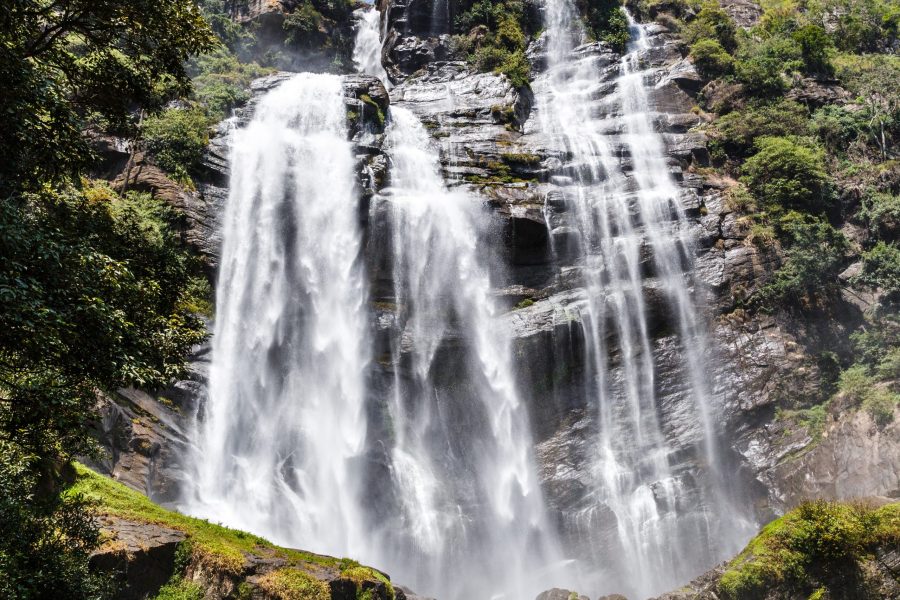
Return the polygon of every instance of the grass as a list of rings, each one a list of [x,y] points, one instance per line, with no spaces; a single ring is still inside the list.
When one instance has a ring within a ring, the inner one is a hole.
[[[298,584],[297,590],[314,589],[308,580],[320,581],[309,573],[328,569],[360,584],[365,581],[379,581],[386,584],[390,598],[394,597],[393,587],[387,577],[374,569],[347,558],[340,559],[276,546],[264,538],[165,509],[154,503],[142,494],[76,463],[76,480],[65,493],[71,495],[80,494],[86,499],[94,502],[99,513],[132,521],[162,525],[181,531],[188,536],[193,560],[238,575],[244,566],[246,553],[254,553],[285,560],[285,567],[273,572],[269,583],[282,589],[290,589],[291,582]],[[176,582],[165,586],[169,595],[162,598],[176,600],[192,598],[186,582]],[[316,595],[283,596],[284,598],[317,599]]]
[[[894,547],[900,540],[900,503],[890,504],[877,509],[859,504],[834,503],[819,501],[803,504],[783,517],[768,524],[728,566],[719,583],[721,597],[733,600],[761,597],[774,588],[784,588],[807,595],[816,594],[819,590],[859,581],[862,564],[872,559],[874,551],[880,547]]]
[[[329,600],[331,596],[328,584],[304,572],[295,569],[283,568],[268,573],[259,580],[259,587],[272,596],[286,600]]]

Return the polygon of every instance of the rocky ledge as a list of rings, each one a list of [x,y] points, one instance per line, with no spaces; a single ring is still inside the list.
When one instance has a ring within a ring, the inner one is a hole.
[[[68,493],[79,494],[94,502],[104,542],[92,556],[91,563],[94,568],[114,574],[120,587],[117,598],[131,600],[155,597],[164,588],[173,597],[236,598],[262,600],[355,600],[359,598],[374,600],[417,600],[415,596],[392,584],[388,575],[349,559],[342,559],[276,546],[262,538],[163,509],[144,496],[84,467],[76,466],[77,476]]]

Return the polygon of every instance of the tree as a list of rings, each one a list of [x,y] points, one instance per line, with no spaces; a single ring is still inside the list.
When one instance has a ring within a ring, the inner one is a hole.
[[[742,168],[742,180],[756,198],[773,208],[791,208],[819,212],[826,208],[826,199],[830,181],[825,166],[823,152],[816,148],[806,146],[786,137],[763,137],[757,141],[757,152],[745,162]]]
[[[187,0],[18,0],[1,4],[0,13],[0,104],[6,109],[4,127],[0,129],[0,147],[18,150],[0,164],[0,194],[8,195],[16,185],[26,186],[61,177],[75,178],[91,154],[82,134],[83,128],[93,124],[127,129],[133,121],[133,109],[138,105],[150,108],[158,107],[173,93],[186,90],[190,84],[183,67],[188,56],[213,48],[216,41],[195,3]]]
[[[799,44],[806,71],[813,74],[833,75],[834,69],[830,62],[829,51],[833,45],[831,38],[822,27],[810,24],[797,29],[792,35],[793,39]]]
[[[14,0],[0,4],[0,105],[5,110],[0,145],[6,151],[0,165],[0,488],[0,596],[22,598],[97,598],[104,589],[87,568],[88,554],[99,539],[83,502],[60,496],[67,462],[75,455],[92,451],[87,425],[99,391],[127,385],[160,386],[181,372],[189,348],[203,337],[203,325],[190,313],[192,281],[199,267],[178,243],[173,218],[157,200],[145,195],[120,196],[81,177],[92,156],[85,131],[129,132],[135,128],[139,107],[157,110],[173,95],[190,89],[184,65],[189,55],[213,48],[215,39],[192,0]]]
[[[733,67],[733,60],[718,41],[713,39],[706,39],[695,42],[690,48],[690,56],[699,73],[704,77],[708,79],[713,79],[728,74]]]

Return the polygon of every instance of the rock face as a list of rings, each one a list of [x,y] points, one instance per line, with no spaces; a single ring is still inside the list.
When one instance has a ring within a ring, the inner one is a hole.
[[[93,428],[101,447],[100,458],[82,458],[81,460],[97,471],[105,474],[144,494],[157,503],[170,504],[178,500],[180,480],[184,475],[183,462],[189,442],[188,429],[198,401],[205,395],[209,350],[209,346],[205,344],[196,348],[191,358],[188,379],[174,382],[166,389],[154,394],[132,388],[119,390],[116,394],[99,396]]]
[[[103,546],[92,555],[90,563],[93,568],[114,574],[120,587],[116,597],[122,600],[141,600],[154,597],[161,587],[169,581],[173,572],[178,545],[186,539],[185,534],[175,529],[159,525],[134,522],[111,516],[101,516],[99,524],[107,539]]]
[[[242,567],[236,568],[192,552],[189,535],[173,527],[101,514],[98,521],[106,542],[90,557],[91,567],[114,575],[119,588],[115,597],[122,600],[142,600],[155,597],[162,587],[172,581],[184,580],[200,591],[205,598],[255,598],[277,600],[304,597],[288,583],[280,583],[276,576],[287,568],[302,573],[301,583],[309,580],[331,600],[356,600],[361,597],[377,600],[427,600],[398,587],[393,595],[385,577],[350,577],[338,567],[339,561],[324,556],[325,561],[289,562],[274,550],[260,546],[244,554]]]

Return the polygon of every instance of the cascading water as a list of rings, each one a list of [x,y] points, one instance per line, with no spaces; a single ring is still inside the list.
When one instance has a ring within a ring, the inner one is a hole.
[[[572,0],[546,0],[546,71],[534,82],[538,119],[534,125],[564,151],[565,162],[552,179],[567,208],[550,226],[577,231],[554,250],[579,256],[578,269],[586,295],[577,309],[583,331],[584,393],[592,407],[596,437],[595,464],[588,471],[591,493],[582,510],[564,516],[569,550],[586,555],[584,576],[589,585],[624,591],[628,596],[643,597],[678,585],[733,552],[745,541],[753,525],[736,513],[725,490],[717,444],[715,407],[706,388],[702,367],[705,356],[704,337],[684,272],[693,253],[692,238],[676,186],[666,162],[662,139],[654,130],[645,80],[649,73],[640,70],[641,54],[650,47],[643,28],[629,19],[633,38],[626,55],[616,65],[599,46],[579,46],[584,37]],[[660,318],[670,321],[682,359],[681,373],[668,373],[666,385],[683,387],[682,401],[692,406],[689,422],[663,423],[658,403],[657,348],[652,329]],[[684,469],[669,440],[675,427],[700,468]],[[611,69],[619,70],[613,92],[606,97],[602,74]]]
[[[353,55],[354,66],[358,72],[378,77],[390,90],[390,81],[381,61],[382,45],[381,38],[380,13],[375,6],[365,9],[359,9],[362,11],[357,23],[357,31],[355,39]]]
[[[552,585],[624,592],[637,597],[675,586],[731,552],[748,534],[730,510],[716,445],[715,410],[702,379],[705,340],[684,273],[691,257],[691,236],[659,135],[655,134],[639,56],[649,43],[637,24],[631,49],[618,65],[578,46],[581,36],[570,0],[547,0],[547,70],[534,82],[539,130],[561,147],[564,163],[552,180],[567,207],[561,229],[574,229],[584,293],[578,309],[583,338],[584,390],[594,409],[595,445],[591,451],[589,495],[579,512],[562,514],[564,543],[574,560],[565,560],[539,486],[527,419],[517,386],[510,341],[493,300],[486,251],[478,246],[486,221],[478,200],[442,182],[435,143],[411,111],[391,107],[384,149],[390,158],[389,185],[371,200],[370,226],[381,218],[392,285],[377,298],[392,325],[381,331],[369,320],[368,279],[359,260],[364,244],[340,77],[305,74],[291,78],[261,99],[248,126],[233,133],[231,193],[226,213],[209,397],[198,423],[186,511],[265,535],[280,543],[358,559],[387,570],[396,579],[443,600],[470,598],[528,599]],[[662,296],[684,367],[667,383],[684,388],[681,401],[691,405],[692,422],[667,423],[660,416],[653,311]],[[384,78],[377,10],[362,14],[354,57],[360,71]],[[684,439],[697,467],[685,470],[670,441],[674,427]],[[598,74],[607,67],[619,70],[614,93],[605,97]],[[386,353],[375,352],[386,329]]]
[[[361,477],[352,470],[353,459],[362,452],[366,435],[364,375],[370,359],[366,305],[366,285],[357,261],[361,247],[354,182],[354,161],[349,142],[340,76],[301,74],[283,83],[260,101],[248,127],[233,132],[230,193],[224,221],[222,256],[207,405],[198,426],[192,476],[193,488],[183,502],[188,512],[265,535],[278,542],[338,555],[364,546],[364,527],[355,489]]]
[[[547,522],[533,461],[526,418],[515,385],[508,342],[498,320],[487,269],[477,244],[482,208],[473,197],[447,188],[440,177],[437,152],[431,147],[429,134],[411,111],[392,106],[385,147],[391,157],[390,183],[372,210],[385,209],[390,223],[396,309],[403,331],[391,348],[394,377],[392,407],[394,442],[391,451],[395,489],[401,501],[398,521],[384,530],[381,546],[395,576],[426,591],[435,590],[443,598],[531,598],[555,580],[563,567]]]

